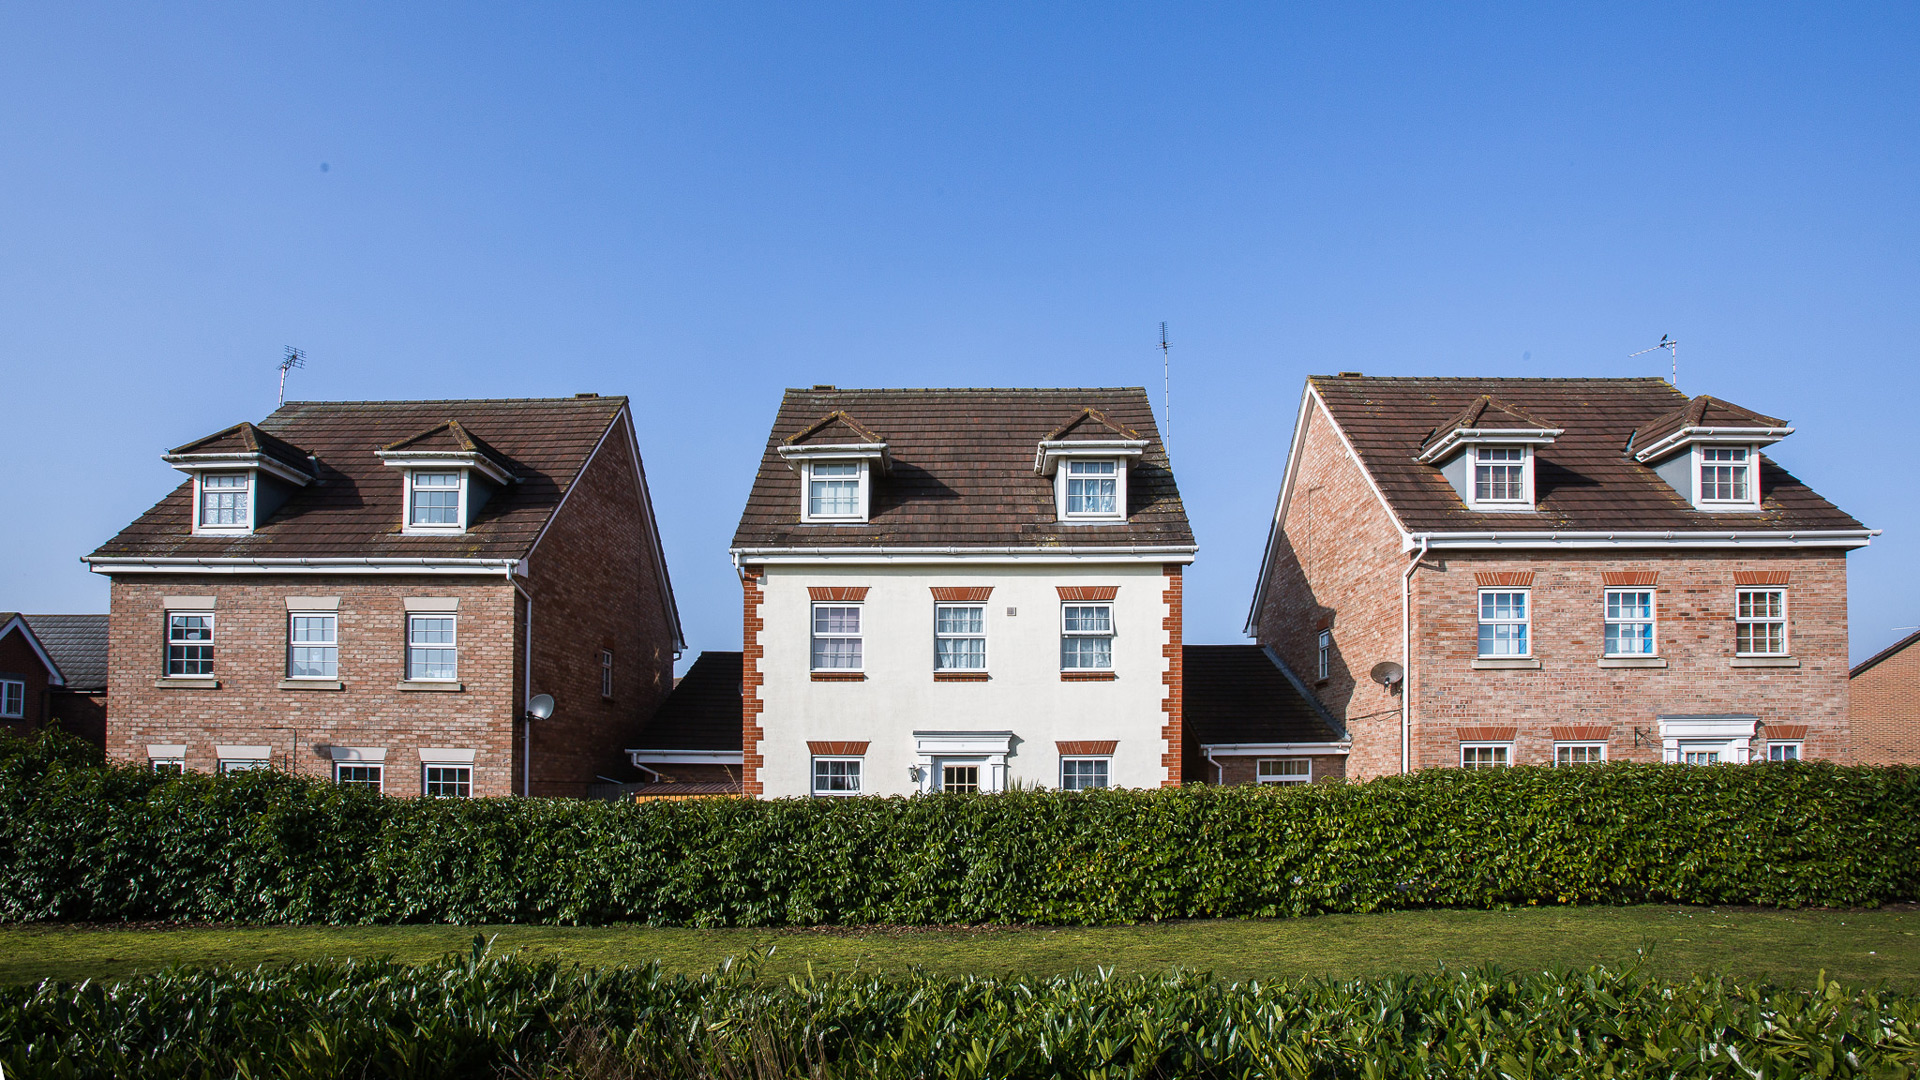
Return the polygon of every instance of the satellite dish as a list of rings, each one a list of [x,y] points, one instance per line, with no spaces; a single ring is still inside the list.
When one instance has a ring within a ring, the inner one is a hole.
[[[527,712],[534,719],[544,720],[551,717],[555,708],[555,700],[552,695],[542,693],[534,696],[528,701]]]
[[[1389,661],[1383,661],[1373,666],[1370,672],[1370,678],[1384,687],[1391,690],[1404,679],[1404,670],[1400,664]]]

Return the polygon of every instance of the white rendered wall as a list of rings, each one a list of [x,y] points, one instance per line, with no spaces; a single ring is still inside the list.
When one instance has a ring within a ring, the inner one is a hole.
[[[917,760],[914,731],[1013,731],[1015,738],[1007,763],[1010,783],[1056,787],[1060,772],[1056,740],[1118,740],[1109,768],[1112,786],[1159,787],[1163,779],[1164,683],[1168,578],[1161,563],[1029,565],[980,563],[970,566],[767,566],[763,588],[762,780],[767,798],[811,794],[810,740],[866,741],[864,794],[910,794],[922,788],[908,773]],[[865,682],[814,682],[810,670],[811,586],[867,586],[863,615]],[[1061,602],[1056,586],[1118,586],[1114,604],[1113,681],[1063,682],[1060,665]],[[993,586],[985,611],[989,682],[934,681],[934,607],[931,587]]]

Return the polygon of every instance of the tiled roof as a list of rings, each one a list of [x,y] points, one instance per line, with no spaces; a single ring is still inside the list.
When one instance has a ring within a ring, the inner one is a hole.
[[[108,617],[104,614],[77,615],[26,615],[22,617],[65,679],[65,688],[71,690],[104,690],[107,684]],[[0,615],[0,623],[4,623],[7,617]]]
[[[1342,741],[1344,736],[1325,711],[1303,686],[1299,685],[1268,650],[1258,645],[1190,645],[1183,647],[1183,719],[1191,738],[1198,744],[1305,743]]]
[[[1103,413],[1096,409],[1086,408],[1078,415],[1045,436],[1045,441],[1110,440],[1137,440],[1141,437],[1137,432],[1117,425]]]
[[[1864,672],[1885,660],[1920,642],[1920,629],[1895,642],[1852,668],[1850,678],[1859,676]],[[0,616],[0,621],[4,620],[4,616]]]
[[[569,487],[628,399],[618,397],[370,402],[288,402],[259,424],[259,432],[318,457],[318,480],[296,491],[263,525],[247,536],[192,536],[192,483],[186,482],[92,554],[97,557],[192,558],[523,558]],[[511,472],[516,480],[492,496],[465,535],[402,535],[402,471],[385,465],[375,451],[444,426],[452,420]]]
[[[822,417],[807,427],[787,437],[783,442],[787,445],[827,445],[870,444],[886,442],[885,437],[873,431],[842,411],[838,410]]]
[[[1552,429],[1555,425],[1531,415],[1516,405],[1500,401],[1489,395],[1483,394],[1473,400],[1457,415],[1437,428],[1421,445],[1428,445],[1452,431],[1464,429],[1483,430],[1529,430]]]
[[[904,389],[884,390],[790,389],[785,393],[733,543],[735,548],[774,547],[1137,545],[1192,546],[1193,538],[1146,392],[1139,387],[1092,389]],[[1130,468],[1128,520],[1115,524],[1064,526],[1056,521],[1052,482],[1033,470],[1039,441],[1084,417],[1092,408],[1121,428],[1139,432],[1149,445]],[[833,412],[843,412],[887,440],[893,465],[874,479],[870,522],[857,525],[801,524],[800,478],[777,453],[781,443]]]
[[[743,742],[741,681],[744,668],[741,651],[707,651],[700,654],[638,736],[633,748],[651,751],[741,751]]]
[[[1661,379],[1430,378],[1314,376],[1309,379],[1405,528],[1411,531],[1493,531],[1508,534],[1530,530],[1758,530],[1861,529],[1865,527],[1768,459],[1761,458],[1763,504],[1757,513],[1700,512],[1653,471],[1625,454],[1629,436],[1689,406],[1682,394]],[[1553,443],[1536,450],[1536,513],[1470,511],[1436,465],[1414,461],[1432,432],[1451,422],[1484,395],[1565,430]]]
[[[180,456],[258,453],[277,460],[300,472],[310,473],[311,467],[307,451],[269,433],[249,422],[244,422],[173,449],[168,456]]]

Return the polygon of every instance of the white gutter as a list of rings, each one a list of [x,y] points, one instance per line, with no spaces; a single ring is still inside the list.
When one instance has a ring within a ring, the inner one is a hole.
[[[627,749],[626,753],[634,767],[644,769],[642,761],[658,764],[698,764],[743,765],[743,751],[700,751]]]
[[[1036,562],[1192,562],[1198,545],[1149,546],[1145,545],[953,546],[880,546],[780,546],[729,548],[736,569],[744,564],[814,563],[824,560],[849,563],[934,563],[979,561],[983,558]]]
[[[1875,529],[1827,530],[1776,530],[1672,531],[1536,530],[1421,533],[1416,537],[1436,548],[1656,548],[1789,547],[1861,547],[1883,532]],[[1403,550],[1411,550],[1414,535],[1403,540]]]
[[[1350,753],[1351,745],[1349,741],[1332,742],[1299,742],[1202,744],[1202,748],[1211,761],[1213,754],[1225,754],[1237,756],[1256,754],[1298,754],[1345,755]]]
[[[82,556],[81,560],[92,572],[105,574],[130,573],[250,574],[257,573],[400,574],[490,574],[504,571],[511,576],[525,576],[524,559],[396,558],[317,558],[117,557]]]
[[[1422,534],[1420,550],[1404,571],[1402,578],[1402,610],[1403,650],[1402,677],[1400,685],[1401,707],[1400,739],[1401,747],[1401,774],[1410,773],[1410,693],[1411,669],[1410,585],[1412,576],[1426,556],[1429,549],[1428,537]]]

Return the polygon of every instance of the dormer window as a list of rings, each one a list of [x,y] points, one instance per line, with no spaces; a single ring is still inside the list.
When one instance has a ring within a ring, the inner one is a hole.
[[[1462,412],[1428,435],[1415,461],[1436,466],[1471,511],[1531,511],[1536,509],[1535,463],[1538,448],[1550,445],[1564,432],[1515,405],[1484,395],[1472,400]]]
[[[1627,448],[1633,459],[1652,468],[1698,511],[1753,512],[1760,510],[1763,496],[1758,469],[1760,447],[1774,443],[1794,431],[1784,420],[1766,416],[1703,394],[1676,411],[1657,418],[1634,431]]]
[[[1698,482],[1699,502],[1751,504],[1750,461],[1751,451],[1746,447],[1709,447],[1699,449]]]
[[[197,481],[199,511],[195,531],[213,532],[217,531],[250,532],[253,522],[251,511],[251,472],[199,473]]]
[[[866,520],[866,497],[865,468],[863,462],[812,461],[805,464],[806,480],[806,521]]]
[[[1116,460],[1069,460],[1065,467],[1065,516],[1069,518],[1119,517],[1119,491],[1123,471]]]
[[[409,472],[408,493],[408,527],[418,529],[460,529],[462,522],[460,508],[464,474],[458,471],[436,471],[414,470]]]
[[[1531,485],[1526,474],[1528,454],[1526,447],[1480,446],[1475,448],[1475,503],[1531,503]]]

